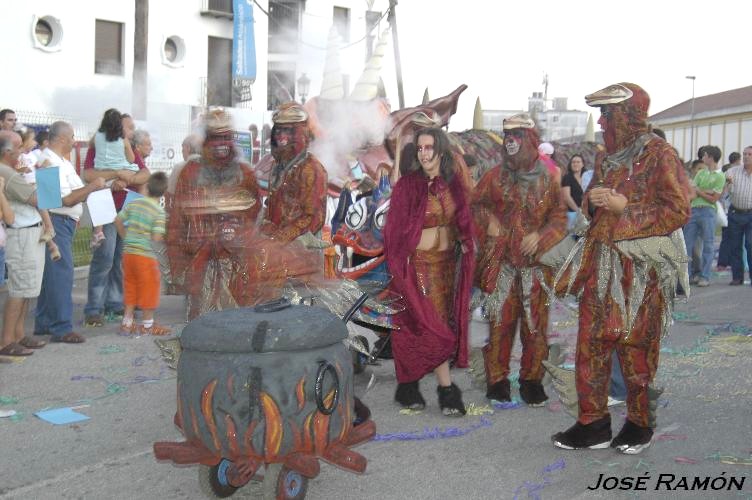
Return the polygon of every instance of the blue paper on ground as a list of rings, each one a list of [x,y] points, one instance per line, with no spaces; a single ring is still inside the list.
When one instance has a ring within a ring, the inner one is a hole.
[[[88,420],[90,417],[75,411],[69,407],[60,408],[40,411],[34,414],[41,419],[56,425],[62,425]]]
[[[59,174],[59,167],[55,166],[36,169],[37,197],[39,209],[46,209],[59,208],[63,206]]]

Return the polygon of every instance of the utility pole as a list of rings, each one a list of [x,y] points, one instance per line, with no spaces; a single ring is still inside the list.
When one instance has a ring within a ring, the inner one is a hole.
[[[397,4],[397,0],[390,0],[389,20],[390,26],[392,32],[394,47],[395,60],[397,83],[400,110],[405,107],[404,98],[402,73],[398,37],[396,16],[396,12],[395,8]]]
[[[695,153],[694,148],[694,126],[695,104],[695,82],[696,76],[687,76],[684,78],[692,80],[692,92],[691,103],[690,126],[690,148],[689,157],[690,159],[694,158]],[[690,162],[691,165],[691,159]]]
[[[134,59],[132,89],[132,114],[135,119],[146,120],[147,116],[147,63],[148,41],[148,16],[149,4],[148,0],[135,0],[135,19],[134,42]]]

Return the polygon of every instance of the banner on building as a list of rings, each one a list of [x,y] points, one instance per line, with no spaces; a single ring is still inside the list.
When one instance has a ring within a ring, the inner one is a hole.
[[[232,67],[233,79],[238,79],[255,80],[256,74],[256,62],[254,33],[252,0],[233,0],[234,28],[233,44]]]

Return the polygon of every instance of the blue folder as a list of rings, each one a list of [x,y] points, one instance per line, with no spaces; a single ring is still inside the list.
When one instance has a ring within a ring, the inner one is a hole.
[[[63,207],[59,173],[59,167],[55,166],[40,168],[36,170],[37,195],[38,209],[50,209]]]

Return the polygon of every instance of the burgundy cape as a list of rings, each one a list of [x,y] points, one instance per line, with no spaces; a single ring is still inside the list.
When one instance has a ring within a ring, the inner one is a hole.
[[[453,305],[450,314],[452,324],[448,325],[442,322],[430,300],[422,294],[418,285],[415,269],[410,259],[420,240],[423,227],[428,196],[428,179],[420,170],[400,178],[393,191],[384,236],[384,242],[387,266],[392,276],[390,287],[404,298],[406,309],[395,316],[394,322],[400,329],[393,333],[393,344],[395,348],[404,347],[394,359],[399,384],[418,380],[448,359],[453,359],[457,367],[468,367],[469,334],[469,304],[475,261],[472,220],[461,176],[457,173],[449,184],[449,189],[457,207],[455,218],[460,240],[469,251],[462,253],[455,279]],[[440,177],[434,182],[444,182]]]

